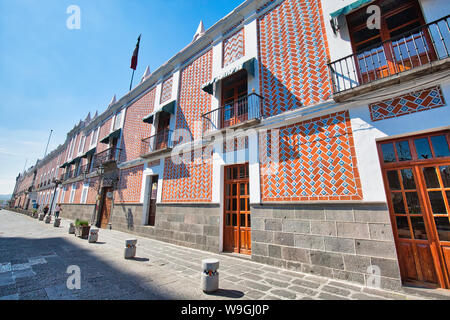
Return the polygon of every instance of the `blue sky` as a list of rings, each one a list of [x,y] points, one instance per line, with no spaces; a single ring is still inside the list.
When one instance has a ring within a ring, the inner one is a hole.
[[[148,64],[153,71],[190,43],[201,19],[207,29],[238,6],[244,0],[32,0],[0,0],[0,194],[12,193],[17,174],[22,171],[28,158],[27,168],[43,157],[50,129],[55,130],[48,150],[53,149],[64,142],[68,131],[89,113],[103,112],[115,93],[119,99],[128,91],[131,74],[130,63],[138,35],[142,33],[141,47],[134,85],[140,78]],[[78,5],[81,10],[81,30],[69,30],[65,24],[70,15],[65,12],[70,5]]]

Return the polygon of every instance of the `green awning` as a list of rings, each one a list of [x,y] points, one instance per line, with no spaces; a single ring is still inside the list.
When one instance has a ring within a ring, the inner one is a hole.
[[[81,157],[77,157],[73,159],[67,163],[68,165],[69,166],[73,164],[74,164],[81,159]]]
[[[213,94],[213,88],[214,84],[229,76],[230,76],[244,69],[247,70],[248,73],[253,76],[255,75],[255,63],[256,59],[255,58],[251,58],[251,59],[239,64],[233,68],[224,72],[207,83],[202,86],[202,90],[208,93],[209,94]]]
[[[119,130],[114,131],[100,141],[100,143],[107,144],[109,143],[110,139],[117,138],[120,136],[121,130],[122,129],[117,129]]]
[[[143,117],[143,121],[144,123],[153,124],[154,118],[156,114],[163,111],[171,114],[175,114],[175,112],[176,100],[173,101],[165,105],[161,108],[155,111],[154,111],[144,118]]]
[[[358,0],[330,14],[330,15],[332,18],[336,18],[341,15],[345,15],[371,2],[376,1],[374,0]]]
[[[87,158],[91,155],[95,153],[96,149],[97,148],[92,148],[92,149],[88,151],[84,154],[80,157],[82,158]]]
[[[67,168],[65,167],[69,166],[68,162],[66,162],[59,167],[61,168]]]

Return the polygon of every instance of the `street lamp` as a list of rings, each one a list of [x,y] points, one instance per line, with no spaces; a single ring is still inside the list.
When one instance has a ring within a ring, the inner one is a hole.
[[[55,184],[55,188],[54,189],[52,200],[50,208],[50,215],[52,214],[53,210],[53,206],[56,195],[56,191],[58,187],[58,185],[62,183],[62,181],[55,178],[52,182]]]

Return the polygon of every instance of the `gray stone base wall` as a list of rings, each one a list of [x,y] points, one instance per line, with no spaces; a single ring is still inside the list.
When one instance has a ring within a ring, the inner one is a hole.
[[[369,266],[379,266],[381,273],[381,287],[386,289],[397,290],[401,288],[400,273],[388,210],[386,204],[349,204],[329,205],[325,204],[309,205],[252,205],[252,260],[284,268],[358,283],[366,285],[371,282]]]
[[[142,226],[143,205],[115,204],[111,221],[112,229],[123,231],[178,245],[184,246],[217,253],[219,252],[220,232],[220,219],[221,213],[219,204],[157,204],[156,213],[155,226]]]
[[[95,204],[61,204],[61,208],[62,210],[60,213],[60,217],[66,219],[73,220],[73,221],[77,219],[89,221],[90,222],[92,217]]]

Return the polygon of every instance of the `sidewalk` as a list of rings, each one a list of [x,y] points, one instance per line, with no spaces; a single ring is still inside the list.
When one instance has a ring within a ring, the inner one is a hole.
[[[112,230],[100,230],[98,243],[93,245],[68,233],[69,220],[63,220],[60,228],[54,228],[52,224],[47,224],[18,213],[0,210],[0,299],[86,299],[90,300],[105,299],[191,299],[195,300],[216,299],[357,299],[450,299],[450,292],[443,290],[421,291],[419,296],[414,290],[402,293],[364,287],[354,284],[268,266],[228,255],[210,253],[161,242]],[[212,295],[204,294],[200,289],[201,260],[206,258],[216,258],[220,260],[220,290]],[[78,265],[81,271],[81,290],[68,290],[66,284],[69,275],[66,271],[69,265]],[[124,246],[126,238],[138,238],[136,259],[126,261],[123,257]]]

